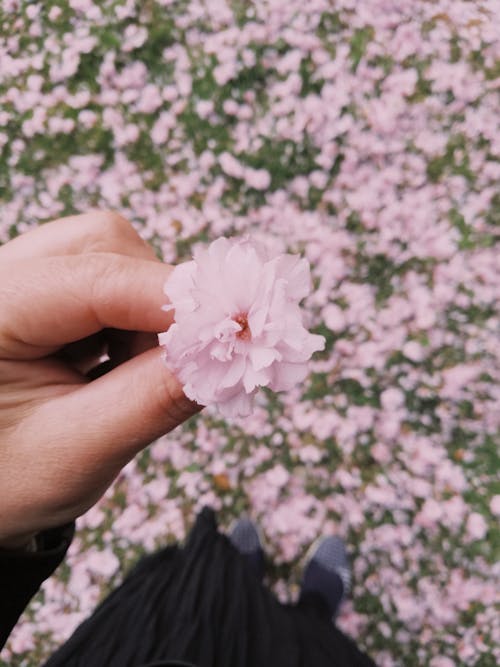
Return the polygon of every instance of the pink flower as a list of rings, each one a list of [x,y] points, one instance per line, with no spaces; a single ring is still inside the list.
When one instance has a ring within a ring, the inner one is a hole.
[[[214,104],[212,100],[199,100],[196,104],[195,109],[196,107],[196,112],[200,117],[205,119],[209,117],[212,112],[213,114],[214,108]]]
[[[417,362],[422,361],[424,356],[424,352],[422,347],[417,341],[410,340],[403,346],[402,351],[405,356],[412,361]]]
[[[492,497],[489,505],[491,513],[496,516],[500,516],[500,494],[499,494]]]
[[[244,178],[246,182],[249,186],[258,190],[263,190],[267,189],[270,185],[271,181],[271,177],[268,171],[264,169],[258,169],[246,168],[244,171]]]
[[[440,655],[435,657],[431,660],[430,667],[453,667],[456,663],[449,658],[445,656]]]
[[[484,539],[487,533],[488,529],[487,523],[483,517],[477,512],[474,512],[469,515],[466,525],[466,531],[467,535],[472,541]]]
[[[266,481],[269,485],[280,488],[286,485],[290,478],[290,474],[280,463],[273,468],[267,471],[265,475]]]
[[[400,409],[404,405],[405,399],[404,395],[402,391],[394,387],[391,387],[382,393],[380,398],[383,409],[389,411]]]
[[[195,250],[194,260],[177,266],[166,283],[165,290],[171,303],[165,310],[175,309],[175,322],[167,332],[160,334],[160,343],[165,346],[165,359],[182,383],[187,396],[203,405],[217,405],[224,416],[248,415],[251,409],[252,399],[259,386],[266,386],[276,391],[287,391],[307,376],[307,362],[313,352],[324,349],[324,337],[311,334],[304,328],[299,302],[309,294],[311,283],[307,260],[291,255],[279,255],[270,259],[263,248],[249,240],[229,240],[221,237],[206,248]]]
[[[107,578],[111,577],[117,570],[120,564],[115,554],[108,550],[99,551],[94,549],[86,554],[86,561],[85,565],[87,569],[91,571],[93,574]]]
[[[136,106],[138,113],[150,114],[156,111],[161,106],[163,101],[161,93],[158,87],[152,84],[147,84],[142,90]]]
[[[298,451],[298,455],[301,461],[305,463],[313,463],[315,464],[320,462],[322,458],[322,454],[321,450],[313,445],[308,445],[301,447]]]
[[[223,152],[219,157],[219,163],[223,171],[228,175],[234,178],[243,178],[244,174],[244,167],[238,161],[234,156],[227,152]]]
[[[142,46],[146,40],[148,36],[147,29],[142,26],[139,26],[131,24],[125,29],[124,34],[124,39],[122,43],[122,50],[128,52],[133,50]]]
[[[56,21],[62,13],[62,9],[60,7],[54,6],[50,9],[48,16],[50,21]]]

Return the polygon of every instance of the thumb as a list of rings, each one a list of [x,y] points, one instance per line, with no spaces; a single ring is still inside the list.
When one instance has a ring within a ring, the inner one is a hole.
[[[186,397],[179,382],[166,366],[161,348],[157,347],[133,358],[92,382],[54,400],[44,406],[47,411],[45,422],[50,430],[52,443],[58,443],[59,454],[65,441],[73,441],[68,445],[67,460],[79,467],[98,470],[121,467],[140,450],[155,439],[173,429],[202,408]]]
[[[139,451],[155,439],[171,430],[202,408],[186,398],[178,381],[167,369],[160,348],[155,348],[131,359],[110,372],[86,385],[81,386],[38,407],[24,423],[22,436],[16,447],[16,459],[21,469],[33,468],[33,441],[37,442],[36,458],[39,463],[39,480],[41,498],[47,488],[51,488],[52,520],[66,520],[82,513],[97,501],[125,464]],[[36,480],[30,480],[30,496],[37,498]],[[40,424],[43,424],[43,434],[40,438]]]

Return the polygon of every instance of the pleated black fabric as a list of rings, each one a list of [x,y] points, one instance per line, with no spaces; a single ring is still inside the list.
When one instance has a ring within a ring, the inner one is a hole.
[[[214,515],[210,510],[202,510],[184,548],[172,546],[142,560],[120,586],[49,660],[45,667],[137,667],[156,662],[180,660],[202,667],[371,667],[375,664],[357,649],[353,642],[333,626],[324,607],[309,601],[297,606],[280,604],[267,589],[260,584],[229,540],[218,532]]]

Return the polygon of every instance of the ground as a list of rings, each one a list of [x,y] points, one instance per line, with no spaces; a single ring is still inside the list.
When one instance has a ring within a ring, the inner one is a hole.
[[[275,565],[268,578],[281,598],[295,597],[303,555],[319,535],[333,532],[345,538],[353,562],[354,588],[338,623],[384,667],[493,667],[500,662],[499,568],[500,552],[500,491],[498,439],[500,421],[499,302],[500,147],[499,96],[500,73],[499,4],[496,0],[266,0],[46,1],[0,1],[0,243],[50,219],[95,207],[113,209],[130,219],[165,261],[176,263],[189,258],[195,245],[223,236],[251,234],[275,251],[301,252],[311,263],[315,289],[303,305],[309,328],[327,338],[326,350],[314,356],[307,382],[285,396],[262,392],[252,417],[229,422],[210,409],[149,448],[126,469],[98,506],[80,520],[78,534],[66,563],[32,603],[0,658],[11,667],[34,666],[68,635],[143,552],[185,535],[199,508],[206,504],[218,509],[223,527],[244,511],[260,523]]]

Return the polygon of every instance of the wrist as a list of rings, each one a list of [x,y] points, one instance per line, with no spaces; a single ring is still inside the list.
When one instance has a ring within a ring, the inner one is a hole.
[[[33,553],[37,551],[37,542],[35,533],[24,535],[4,538],[0,538],[0,551],[14,551],[26,553]]]

